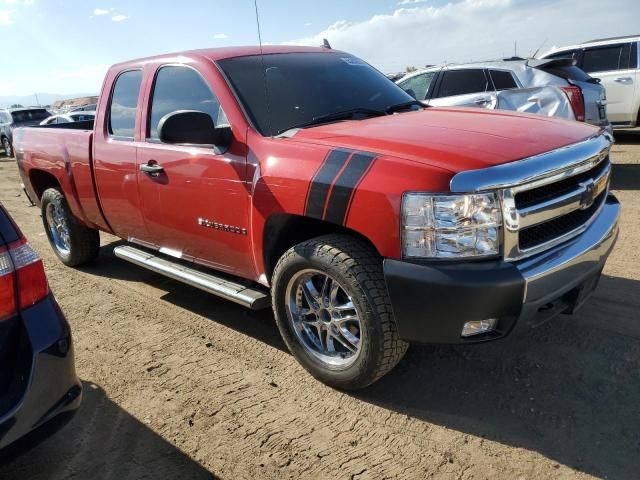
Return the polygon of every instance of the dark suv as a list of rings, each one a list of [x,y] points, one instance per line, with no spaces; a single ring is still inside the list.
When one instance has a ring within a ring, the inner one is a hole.
[[[49,289],[42,261],[21,233],[0,203],[0,464],[52,433],[66,423],[80,405],[82,394],[81,383],[76,375],[70,327]]]
[[[37,125],[43,120],[51,116],[50,112],[43,108],[37,107],[32,107],[28,108],[21,108],[9,109],[0,111],[0,139],[6,155],[9,157],[13,157],[13,129],[19,127]]]

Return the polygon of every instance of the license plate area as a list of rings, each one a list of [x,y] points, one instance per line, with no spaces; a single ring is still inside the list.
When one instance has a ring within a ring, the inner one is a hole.
[[[606,118],[606,109],[604,105],[598,105],[599,118],[602,120]]]
[[[576,288],[567,293],[567,299],[569,307],[564,313],[569,314],[575,314],[592,295],[597,287],[601,275],[601,271],[598,271]]]

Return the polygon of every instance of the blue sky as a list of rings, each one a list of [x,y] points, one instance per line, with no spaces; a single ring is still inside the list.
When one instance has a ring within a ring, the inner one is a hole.
[[[640,16],[640,0],[615,0],[616,8],[605,8],[607,1],[593,0],[258,0],[264,43],[281,43],[318,44],[327,36],[335,47],[355,53],[384,71],[402,70],[409,65],[495,58],[513,53],[514,40],[518,41],[520,55],[534,52],[544,41],[544,48],[587,40],[592,37],[640,33],[637,21]],[[86,0],[0,0],[0,26],[4,67],[0,76],[0,95],[20,95],[42,92],[67,94],[98,92],[103,73],[110,64],[131,58],[187,49],[258,43],[253,0],[158,0],[154,1]]]

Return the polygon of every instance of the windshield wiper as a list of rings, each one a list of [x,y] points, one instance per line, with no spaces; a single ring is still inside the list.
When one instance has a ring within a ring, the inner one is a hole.
[[[355,108],[347,110],[333,113],[324,114],[314,117],[309,121],[304,123],[283,129],[277,133],[279,135],[287,131],[294,129],[304,128],[325,123],[342,120],[349,120],[356,119],[356,115],[362,115],[362,118],[365,118],[388,115],[385,111],[366,108]]]
[[[408,108],[414,106],[418,106],[422,108],[426,107],[420,101],[416,100],[412,100],[410,101],[409,101],[390,106],[385,111],[386,114],[391,114]]]

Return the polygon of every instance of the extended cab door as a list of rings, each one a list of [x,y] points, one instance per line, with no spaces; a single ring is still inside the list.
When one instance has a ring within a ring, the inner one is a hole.
[[[195,110],[209,114],[216,126],[227,125],[228,121],[217,94],[202,74],[191,65],[160,65],[153,73],[153,83],[149,86],[148,113],[143,133],[146,138],[139,146],[137,176],[145,220],[153,243],[164,253],[179,258],[190,260],[218,269],[240,274],[254,273],[248,232],[249,188],[245,181],[247,151],[238,131],[234,129],[234,138],[225,152],[212,145],[179,145],[162,143],[159,138],[158,124],[165,115],[182,110]],[[163,169],[159,174],[149,173],[139,169],[147,165],[155,165]]]
[[[139,123],[140,97],[143,75],[142,69],[128,69],[120,72],[110,73],[105,83],[105,89],[109,92],[106,106],[100,106],[96,120],[96,125],[93,142],[94,168],[97,192],[104,215],[115,234],[122,238],[132,241],[143,242],[149,240],[142,214],[137,185],[137,142],[139,138],[136,127]]]
[[[461,68],[442,71],[438,79],[438,83],[435,88],[435,92],[433,96],[429,101],[429,106],[449,106],[472,107],[486,108],[490,109],[495,108],[497,101],[497,96],[493,88],[484,68]]]
[[[638,85],[638,55],[636,41],[623,43],[586,48],[582,55],[581,68],[592,76],[601,80],[601,84],[605,87],[607,98],[607,114],[610,121],[615,124],[630,124],[636,120],[635,99],[640,92]]]

